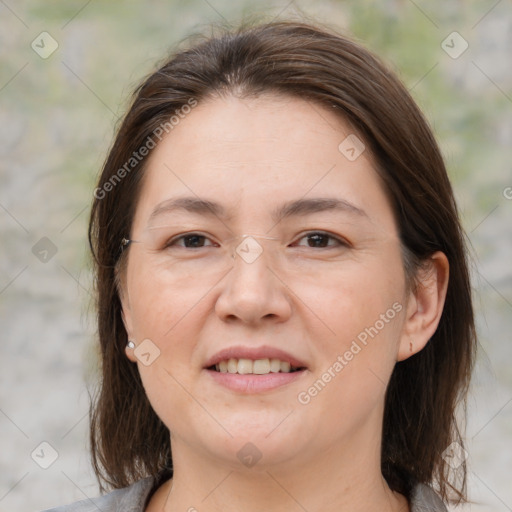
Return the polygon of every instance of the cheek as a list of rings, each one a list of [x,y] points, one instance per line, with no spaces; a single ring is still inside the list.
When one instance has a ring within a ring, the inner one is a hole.
[[[130,283],[131,307],[135,336],[138,341],[148,339],[158,347],[158,356],[151,365],[146,366],[139,361],[138,366],[143,385],[153,409],[166,425],[179,432],[187,430],[186,422],[191,420],[187,414],[176,415],[176,411],[193,411],[200,416],[202,411],[186,390],[191,389],[191,384],[196,375],[192,369],[195,340],[199,338],[201,326],[198,316],[204,315],[204,304],[199,300],[205,291],[188,287],[185,281],[171,286],[167,283],[154,278],[150,273],[135,270]]]
[[[333,279],[328,287],[323,287],[323,293],[314,296],[315,304],[311,309],[319,312],[319,316],[329,329],[324,336],[316,336],[315,348],[317,357],[322,363],[314,372],[312,381],[317,383],[311,391],[317,403],[342,405],[355,412],[366,410],[382,400],[386,386],[396,361],[399,339],[403,324],[404,300],[404,282],[403,271],[399,254],[391,250],[372,259],[366,259],[364,265],[357,262],[348,266]]]
[[[195,312],[201,309],[201,299],[208,291],[207,284],[196,282],[188,276],[184,275],[178,279],[174,278],[171,283],[164,274],[160,274],[156,271],[149,270],[150,266],[142,264],[134,258],[128,271],[128,289],[130,296],[130,307],[132,314],[135,333],[140,338],[150,338],[159,343],[164,351],[178,336]],[[190,330],[194,325],[187,325]]]
[[[166,355],[162,354],[151,366],[145,367],[139,363],[139,371],[144,389],[153,410],[171,432],[185,432],[189,429],[194,416],[201,417],[204,412],[187,391],[189,387],[182,370],[171,365]]]
[[[318,329],[316,339],[324,340],[326,347],[330,346],[337,350],[341,350],[362,332],[376,323],[384,338],[395,338],[401,327],[401,321],[397,321],[397,309],[402,309],[405,298],[405,280],[399,252],[390,247],[388,251],[347,262],[336,272],[332,273],[328,279],[319,283],[309,282],[297,289],[297,295],[303,298],[303,302],[315,313],[324,325],[324,336],[318,338]],[[382,321],[386,323],[382,329]],[[381,321],[381,315],[386,316]]]

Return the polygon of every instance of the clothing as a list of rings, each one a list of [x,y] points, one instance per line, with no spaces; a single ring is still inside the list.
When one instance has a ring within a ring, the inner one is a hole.
[[[148,498],[154,489],[156,480],[152,477],[148,477],[126,488],[117,490],[98,498],[76,502],[72,504],[51,509],[43,512],[98,512],[99,509],[102,512],[144,512],[147,505]],[[424,484],[418,484],[412,489],[411,498],[411,512],[447,512],[447,508],[432,488]]]

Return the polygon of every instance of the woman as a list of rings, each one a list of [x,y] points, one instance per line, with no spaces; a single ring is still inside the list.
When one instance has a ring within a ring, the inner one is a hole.
[[[206,39],[178,53],[142,83],[119,130],[94,193],[89,235],[95,263],[103,379],[91,413],[92,460],[105,497],[54,510],[177,511],[257,510],[390,511],[446,510],[444,502],[466,500],[465,454],[455,417],[456,406],[464,405],[475,352],[475,331],[465,248],[453,194],[438,147],[424,118],[400,81],[364,48],[326,28],[290,21],[247,26]]]

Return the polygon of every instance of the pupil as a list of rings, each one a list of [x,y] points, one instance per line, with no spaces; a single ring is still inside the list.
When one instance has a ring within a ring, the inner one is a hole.
[[[318,239],[323,239],[325,243],[326,239],[327,241],[327,236],[322,234],[311,234],[313,235],[308,235],[310,236],[309,240],[311,241],[314,237],[315,238],[313,247],[324,247],[328,244],[324,243],[320,243],[320,246],[317,242],[320,240]]]
[[[188,244],[187,242],[191,240],[193,240],[196,242],[192,242],[194,246],[194,247],[198,247],[194,244],[199,240],[197,239],[204,239],[204,236],[198,235],[190,235],[186,237],[185,236],[184,242],[185,240],[185,244],[188,248]],[[198,245],[201,246],[202,246],[202,244]]]

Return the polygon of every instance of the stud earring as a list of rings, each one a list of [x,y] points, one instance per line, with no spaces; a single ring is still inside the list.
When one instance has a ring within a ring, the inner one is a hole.
[[[129,340],[127,344],[127,348],[132,349],[136,348],[135,347],[135,343],[133,341]]]

